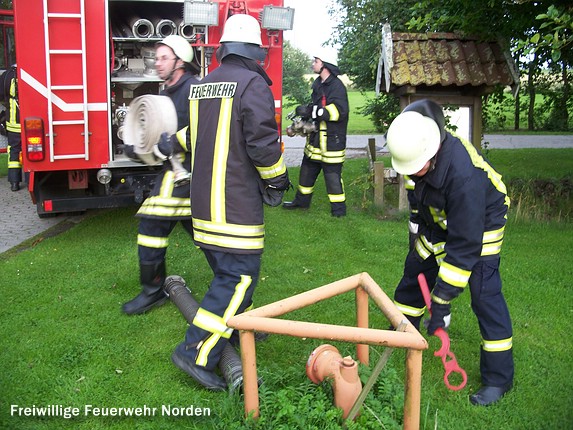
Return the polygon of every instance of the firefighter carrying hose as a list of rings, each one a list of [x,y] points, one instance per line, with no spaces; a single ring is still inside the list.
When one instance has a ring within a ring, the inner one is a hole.
[[[140,271],[140,279],[142,290],[135,298],[122,306],[123,312],[129,315],[143,313],[154,307],[163,304],[167,299],[162,287],[166,278],[166,266],[165,259],[170,235],[178,221],[192,237],[192,230],[189,183],[175,186],[175,176],[170,163],[167,159],[149,197],[145,200],[136,215],[140,220],[137,240]],[[178,131],[183,129],[189,125],[189,87],[200,82],[192,75],[190,63],[193,59],[193,51],[188,41],[181,36],[171,35],[157,43],[155,65],[158,75],[164,82],[164,87],[160,94],[170,97],[177,111]],[[126,144],[125,151],[130,158],[137,160],[137,155],[132,146]],[[190,160],[187,155],[181,164],[190,171]]]
[[[509,204],[506,188],[500,176],[471,144],[447,132],[442,108],[431,100],[420,100],[409,105],[390,125],[387,135],[387,144],[392,157],[392,165],[397,172],[410,177],[413,187],[409,201],[414,209],[410,225],[417,225],[417,237],[406,259],[403,276],[396,289],[394,299],[397,306],[417,329],[425,310],[424,300],[417,279],[418,274],[424,273],[432,292],[432,312],[427,331],[431,335],[439,328],[447,328],[450,321],[451,302],[469,285],[472,309],[477,317],[482,338],[480,361],[482,387],[469,397],[471,404],[487,406],[499,400],[513,385],[514,368],[512,349],[512,326],[509,312],[502,291],[502,283],[499,270],[501,249]]]
[[[11,186],[11,191],[18,191],[20,188],[20,182],[22,182],[22,171],[21,154],[22,150],[21,137],[20,111],[19,107],[17,81],[17,67],[15,64],[0,76],[0,100],[8,99],[6,127],[8,142],[8,180]]]
[[[346,88],[338,77],[340,73],[336,58],[326,52],[315,55],[312,65],[312,69],[318,76],[312,85],[311,104],[296,107],[296,115],[305,120],[314,120],[317,131],[308,134],[300,172],[298,188],[294,200],[283,204],[284,209],[309,209],[316,180],[322,169],[329,200],[331,204],[331,215],[337,217],[342,217],[346,215],[346,199],[341,175],[345,156],[347,127],[349,115],[349,106]]]
[[[233,332],[225,323],[229,318],[246,310],[252,303],[252,296],[258,281],[264,242],[264,216],[263,203],[273,206],[280,205],[284,191],[290,184],[280,145],[270,79],[258,62],[265,58],[259,22],[249,14],[234,14],[226,22],[216,55],[221,65],[190,90],[190,126],[186,142],[179,144],[176,138],[164,138],[157,147],[167,156],[181,150],[192,151],[191,201],[195,244],[201,248],[213,272],[213,279],[185,336],[172,355],[172,363],[209,390],[225,390],[225,381],[214,372],[223,351]]]

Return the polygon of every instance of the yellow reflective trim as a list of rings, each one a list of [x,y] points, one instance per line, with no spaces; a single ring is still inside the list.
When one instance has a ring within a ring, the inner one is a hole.
[[[187,150],[186,137],[186,136],[188,128],[187,126],[177,131],[176,136],[178,142],[182,149],[185,151]]]
[[[469,278],[471,274],[471,271],[462,269],[455,266],[447,262],[443,262],[440,266],[438,277],[447,283],[451,285],[456,287],[463,288],[467,285]]]
[[[221,234],[232,234],[238,236],[259,236],[264,234],[264,225],[243,225],[227,223],[220,223],[203,220],[194,217],[193,222],[193,227],[198,229]]]
[[[458,136],[455,136],[459,138],[469,155],[473,165],[478,168],[482,169],[487,173],[488,177],[496,189],[501,193],[505,195],[505,204],[509,209],[510,203],[509,197],[507,195],[507,190],[505,185],[502,180],[502,176],[496,171],[493,168],[490,164],[486,162],[484,158],[480,155],[475,147],[467,140]]]
[[[168,241],[169,241],[167,237],[156,237],[138,234],[137,239],[137,244],[145,247],[158,249],[167,248],[168,246]]]
[[[256,167],[259,174],[262,179],[269,179],[277,177],[285,173],[287,169],[283,159],[282,154],[280,158],[274,165],[267,167]]]
[[[189,130],[190,136],[190,142],[189,142],[192,156],[191,161],[193,164],[195,159],[194,153],[195,155],[195,151],[197,136],[198,116],[199,102],[195,98],[190,101],[190,126]]]
[[[235,291],[224,313],[223,319],[225,323],[232,317],[235,316],[241,304],[244,300],[246,291],[252,283],[252,277],[247,275],[241,275],[241,280],[235,287]],[[232,333],[232,328],[229,328],[231,331]]]
[[[9,169],[16,168],[21,168],[22,166],[22,164],[18,161],[10,161],[9,159],[8,163],[8,167]]]
[[[159,196],[164,197],[168,197],[172,195],[174,186],[174,172],[171,170],[167,170],[164,174],[161,185],[159,193]]]
[[[345,202],[345,195],[344,193],[342,194],[328,194],[328,198],[331,203],[341,202]]]
[[[429,206],[429,210],[435,223],[440,226],[443,230],[447,230],[447,223],[446,214],[444,210],[439,210],[436,208]]]
[[[433,301],[440,304],[449,304],[452,302],[443,299],[433,294],[433,292],[432,291],[431,297],[432,301]]]
[[[335,104],[330,104],[324,107],[328,112],[329,114],[329,120],[332,121],[338,121],[340,117],[339,111],[338,110]]]
[[[415,317],[419,317],[423,316],[425,311],[426,307],[421,308],[417,308],[402,304],[398,302],[394,301],[395,304],[398,309],[399,310],[405,315]]]
[[[498,241],[500,242],[488,244],[484,244],[482,248],[481,256],[495,255],[500,253],[503,241]]]
[[[194,239],[198,242],[210,245],[233,249],[263,249],[264,245],[264,237],[250,239],[248,238],[241,238],[226,236],[221,236],[198,231],[194,230]]]
[[[484,351],[491,352],[497,352],[506,351],[512,348],[512,337],[508,338],[499,340],[488,340],[482,339],[482,347]]]
[[[494,242],[499,240],[503,238],[504,234],[505,226],[501,228],[496,230],[484,232],[483,239],[483,243]]]
[[[409,190],[414,190],[415,188],[415,183],[408,175],[404,175],[404,184],[406,189]]]
[[[314,187],[305,187],[301,185],[298,185],[298,190],[302,193],[300,194],[307,195],[312,194],[313,192]]]
[[[193,320],[193,325],[200,327],[209,332],[214,333],[221,334],[225,332],[228,328],[223,318],[203,308],[199,308]]]
[[[215,333],[210,336],[198,346],[198,352],[196,362],[197,365],[202,366],[206,366],[208,363],[208,356],[211,351],[217,343],[221,337],[221,335]]]
[[[213,220],[217,222],[224,222],[226,218],[225,189],[226,189],[226,170],[229,151],[230,137],[231,115],[233,98],[226,98],[221,100],[214,152],[213,167],[211,181],[211,215]]]

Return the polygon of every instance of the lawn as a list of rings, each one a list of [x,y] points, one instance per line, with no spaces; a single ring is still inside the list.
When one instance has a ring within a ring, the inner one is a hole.
[[[312,350],[325,341],[274,335],[257,346],[257,369],[264,382],[260,390],[261,416],[258,422],[244,421],[242,396],[204,391],[169,362],[172,349],[182,340],[187,323],[171,302],[145,315],[127,317],[120,312],[121,305],[139,291],[136,241],[137,225],[133,208],[92,212],[82,223],[55,237],[37,237],[25,243],[23,247],[0,255],[0,280],[4,302],[0,317],[1,361],[5,367],[0,377],[0,429],[278,429],[340,429],[339,412],[333,408],[329,383],[315,385],[305,376],[305,364]],[[424,353],[421,414],[421,429],[569,429],[573,426],[572,338],[569,333],[573,306],[571,283],[573,279],[573,223],[530,220],[516,215],[512,206],[502,257],[504,291],[513,319],[516,372],[515,389],[497,405],[485,409],[469,405],[468,395],[479,386],[479,332],[469,304],[469,294],[464,294],[453,304],[452,348],[468,375],[468,386],[459,392],[448,391],[443,383],[443,365],[431,352],[439,346],[436,338],[429,338],[430,350]],[[405,216],[363,204],[369,165],[363,158],[346,162],[344,173],[350,214],[344,219],[331,218],[321,175],[311,210],[302,213],[267,207],[267,237],[261,277],[255,296],[255,305],[267,304],[366,271],[390,297],[400,277],[407,246]],[[404,351],[395,351],[351,429],[401,428],[403,412]],[[573,170],[573,150],[542,150],[532,157],[528,150],[490,150],[490,155],[499,171],[510,179],[510,172],[532,172],[531,163],[544,166],[552,159],[561,161],[536,172],[543,179],[570,177]],[[167,263],[169,273],[184,276],[195,298],[201,300],[211,278],[210,268],[179,226],[171,237]],[[294,319],[352,326],[355,313],[353,295],[342,295],[288,315]],[[148,415],[137,417],[101,416],[117,408],[140,407]],[[25,408],[53,406],[58,417],[25,416]],[[389,322],[371,305],[370,327],[386,329]],[[357,356],[352,344],[335,342],[342,355]],[[383,349],[371,348],[371,364],[375,364]],[[65,407],[69,413],[78,410],[78,416],[66,418],[62,415]],[[193,416],[173,416],[173,411],[192,412]],[[298,169],[290,169],[294,181],[298,176]],[[361,365],[363,379],[370,369]]]

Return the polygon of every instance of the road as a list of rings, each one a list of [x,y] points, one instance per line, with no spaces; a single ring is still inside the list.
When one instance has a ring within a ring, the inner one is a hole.
[[[34,244],[26,241],[33,238],[38,241],[64,230],[81,221],[85,216],[73,216],[59,215],[53,218],[40,219],[36,213],[36,209],[26,189],[22,189],[18,192],[11,192],[6,178],[0,178],[0,199],[2,208],[3,222],[0,228],[0,254],[10,250],[16,247],[21,248],[23,243]],[[573,148],[573,135],[548,135],[544,136],[516,135],[484,135],[484,142],[488,142],[488,148],[503,148],[507,149],[522,148]],[[348,135],[347,150],[348,158],[366,157],[367,153],[366,147],[370,138],[374,138],[378,154],[385,154],[384,139],[383,135]],[[303,137],[298,136],[291,138],[285,136],[285,160],[288,167],[298,166],[302,158],[305,141]]]

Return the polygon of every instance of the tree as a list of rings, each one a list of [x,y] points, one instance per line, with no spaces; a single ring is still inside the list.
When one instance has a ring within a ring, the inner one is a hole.
[[[454,32],[478,37],[484,40],[497,40],[511,50],[514,60],[528,76],[523,96],[529,100],[529,111],[534,112],[536,82],[546,75],[541,73],[543,67],[555,71],[561,77],[559,83],[553,82],[551,97],[557,97],[551,108],[557,112],[565,106],[571,107],[570,95],[572,55],[573,31],[571,24],[571,14],[572,8],[570,0],[474,0],[470,2],[455,0],[408,0],[397,2],[390,0],[337,0],[339,21],[335,40],[343,46],[339,54],[341,64],[359,89],[373,89],[380,52],[381,27],[386,22],[390,22],[393,31],[424,32]],[[537,40],[535,55],[526,55]],[[529,118],[529,128],[533,127],[533,113]]]
[[[310,83],[303,77],[310,72],[311,58],[302,51],[292,46],[289,41],[285,41],[283,52],[283,92],[286,106],[291,107],[297,105],[308,103],[310,96]]]

